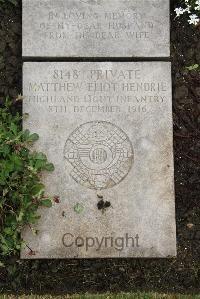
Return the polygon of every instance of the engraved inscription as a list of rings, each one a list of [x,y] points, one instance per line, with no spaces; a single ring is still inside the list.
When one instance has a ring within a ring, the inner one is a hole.
[[[28,92],[24,101],[34,104],[52,114],[60,113],[65,114],[69,112],[73,114],[96,113],[113,114],[117,113],[136,114],[136,113],[147,114],[158,107],[162,108],[168,100],[166,93],[169,87],[169,83],[162,77],[156,78],[149,78],[145,68],[137,63],[123,69],[119,66],[112,69],[108,66],[104,69],[99,68],[99,63],[96,68],[91,68],[84,70],[78,67],[73,67],[61,68],[57,67],[49,72],[48,78],[44,81],[38,80],[29,81],[27,88]]]
[[[119,128],[115,125],[104,121],[94,121],[92,122],[84,123],[71,134],[66,142],[64,150],[64,156],[71,165],[72,167],[71,175],[75,181],[84,186],[91,189],[103,189],[110,188],[121,182],[127,175],[131,169],[134,157],[132,145],[127,135]]]
[[[54,10],[47,13],[44,20],[39,24],[39,28],[43,37],[52,40],[65,40],[70,38],[70,33],[75,40],[86,40],[90,39],[97,40],[118,40],[126,38],[129,40],[144,40],[149,39],[152,35],[155,24],[152,20],[141,13],[137,13],[137,8],[133,7],[125,9],[118,9],[102,12],[93,6],[94,11],[93,13],[88,10],[87,6],[84,7],[84,11],[82,12],[75,8],[67,11],[61,12],[55,6]]]

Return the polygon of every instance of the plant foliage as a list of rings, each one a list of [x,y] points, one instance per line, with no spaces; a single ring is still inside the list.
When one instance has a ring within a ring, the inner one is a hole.
[[[179,17],[183,15],[187,16],[188,22],[190,24],[197,26],[199,26],[200,22],[200,0],[179,0],[177,4],[179,5],[175,8],[176,16]]]
[[[53,164],[49,163],[46,156],[42,153],[34,152],[30,150],[31,145],[40,138],[36,133],[32,134],[27,130],[21,131],[21,124],[22,118],[18,113],[14,115],[11,112],[11,101],[7,98],[4,107],[0,109],[0,255],[3,256],[14,254],[21,249],[23,242],[21,238],[20,233],[25,225],[30,225],[36,223],[39,217],[37,211],[40,206],[51,207],[52,201],[50,197],[45,197],[44,193],[45,187],[40,180],[42,171],[53,171],[54,167]]]
[[[0,0],[0,4],[12,4],[16,6],[18,4],[18,0]]]
[[[200,66],[199,64],[195,64],[191,65],[185,68],[188,69],[189,71],[198,70],[199,70]]]

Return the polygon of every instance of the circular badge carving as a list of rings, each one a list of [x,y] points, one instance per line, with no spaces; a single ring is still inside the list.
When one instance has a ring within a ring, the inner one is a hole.
[[[75,181],[84,186],[93,189],[103,189],[110,188],[121,182],[127,175],[132,167],[134,155],[132,145],[127,135],[117,126],[108,122],[102,121],[94,121],[92,122],[84,123],[73,132],[69,137],[66,142],[64,150],[64,156],[72,166],[71,175]]]

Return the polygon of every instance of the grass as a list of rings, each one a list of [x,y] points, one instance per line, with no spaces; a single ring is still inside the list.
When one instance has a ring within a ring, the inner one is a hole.
[[[200,295],[190,295],[168,294],[148,293],[121,293],[119,294],[114,294],[94,295],[87,294],[83,295],[63,295],[57,296],[45,295],[41,296],[37,295],[24,295],[20,296],[16,295],[0,295],[0,299],[126,299],[124,298],[131,299],[200,299]]]

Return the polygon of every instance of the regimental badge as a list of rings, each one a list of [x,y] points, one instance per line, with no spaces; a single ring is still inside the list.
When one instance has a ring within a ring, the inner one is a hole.
[[[95,190],[110,188],[121,182],[128,174],[132,167],[134,159],[134,154],[132,144],[125,132],[115,125],[111,123],[103,121],[91,121],[83,124],[76,129],[69,137],[66,142],[64,150],[64,156],[68,162],[72,165],[72,170],[70,174],[75,181],[84,186],[91,189],[97,189]]]

